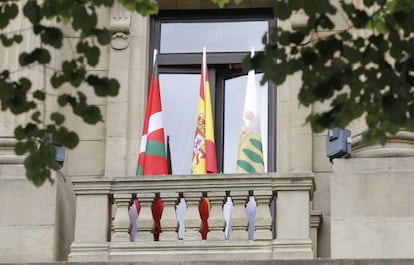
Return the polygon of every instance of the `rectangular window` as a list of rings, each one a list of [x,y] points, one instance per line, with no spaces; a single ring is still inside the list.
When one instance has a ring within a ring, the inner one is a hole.
[[[263,46],[261,39],[268,29],[268,21],[240,21],[236,22],[211,22],[161,23],[161,42],[160,53],[198,53],[204,46],[208,47],[208,52],[241,52],[250,51],[253,46],[257,50],[263,50]]]
[[[215,127],[215,137],[219,169],[223,173],[235,173],[241,127],[242,113],[247,82],[247,73],[242,70],[241,63],[244,57],[248,55],[252,46],[257,50],[263,49],[261,39],[273,22],[271,10],[260,10],[256,13],[250,9],[248,14],[242,14],[237,10],[227,10],[218,16],[216,13],[211,15],[204,13],[198,17],[192,13],[190,18],[186,12],[178,12],[165,14],[162,12],[152,20],[153,33],[151,47],[161,50],[158,58],[161,96],[163,107],[165,134],[170,136],[170,140],[173,174],[191,174],[192,153],[196,120],[196,113],[200,84],[200,75],[202,56],[202,47],[206,47]],[[256,86],[259,92],[261,130],[266,172],[275,171],[275,123],[275,90],[272,84],[259,85],[263,74],[256,72]]]

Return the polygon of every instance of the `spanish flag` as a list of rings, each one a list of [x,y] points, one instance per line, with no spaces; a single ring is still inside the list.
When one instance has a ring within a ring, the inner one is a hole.
[[[214,136],[214,127],[213,123],[211,99],[207,65],[206,60],[206,49],[203,47],[203,52],[201,72],[200,90],[196,126],[193,149],[192,166],[192,174],[200,174],[217,173],[217,164],[215,143]]]

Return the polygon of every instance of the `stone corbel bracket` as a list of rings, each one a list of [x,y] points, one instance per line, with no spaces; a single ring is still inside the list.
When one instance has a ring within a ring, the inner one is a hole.
[[[126,9],[116,1],[111,10],[110,26],[110,30],[113,32],[111,44],[112,48],[118,50],[122,50],[127,48],[129,44],[128,41],[128,37],[130,28],[131,18],[131,12]]]

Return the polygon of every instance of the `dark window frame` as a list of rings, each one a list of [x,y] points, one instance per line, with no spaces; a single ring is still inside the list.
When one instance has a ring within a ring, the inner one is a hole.
[[[160,50],[161,23],[198,22],[219,22],[242,21],[255,21],[264,20],[269,21],[269,28],[274,27],[275,23],[271,9],[265,9],[250,9],[198,10],[160,11],[158,15],[151,17],[150,28],[152,33],[150,37],[150,58],[152,58],[154,49]],[[222,67],[234,65],[238,66],[250,52],[208,52],[208,58],[209,76],[212,96],[212,100],[215,122],[215,137],[219,170],[222,171],[223,167],[224,111],[224,103],[225,101],[223,88],[225,79],[241,75],[246,73],[229,69],[225,69]],[[159,73],[199,73],[201,56],[201,53],[159,53],[158,57]],[[267,172],[276,172],[276,159],[277,155],[276,140],[277,135],[276,124],[276,115],[277,105],[276,88],[274,84],[269,81],[268,88],[268,142],[267,147],[268,151],[267,166]],[[150,70],[152,62],[149,62]],[[222,91],[217,94],[216,91]]]

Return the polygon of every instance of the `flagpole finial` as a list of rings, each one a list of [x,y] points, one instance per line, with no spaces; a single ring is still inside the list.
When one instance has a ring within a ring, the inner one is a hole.
[[[206,62],[206,48],[207,47],[203,46],[202,62],[202,68],[203,82],[205,82],[206,74],[207,63]]]
[[[155,64],[157,55],[158,53],[157,49],[154,49],[153,52],[153,66]]]

